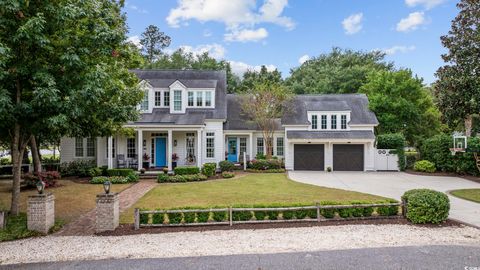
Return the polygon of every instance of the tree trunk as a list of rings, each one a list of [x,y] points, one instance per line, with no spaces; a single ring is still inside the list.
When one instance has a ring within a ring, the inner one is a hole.
[[[30,141],[30,146],[32,154],[32,158],[33,162],[34,173],[40,173],[42,170],[41,163],[38,146],[37,147],[37,142],[35,136],[32,136],[31,140]]]
[[[10,213],[15,216],[19,214],[20,194],[21,168],[24,153],[25,149],[25,144],[22,143],[20,129],[20,124],[15,124],[11,147],[12,165],[13,180],[12,187],[12,197],[11,204]]]
[[[472,128],[473,122],[473,117],[472,115],[468,115],[465,119],[464,121],[465,129],[465,136],[470,137],[471,137]]]

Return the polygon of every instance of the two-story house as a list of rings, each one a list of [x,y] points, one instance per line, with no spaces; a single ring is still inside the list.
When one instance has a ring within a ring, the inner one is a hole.
[[[200,166],[205,163],[226,160],[238,162],[246,158],[251,159],[260,153],[265,154],[266,144],[260,130],[242,113],[240,96],[226,93],[226,73],[221,71],[165,70],[133,70],[140,80],[141,85],[145,92],[144,99],[138,108],[142,116],[136,121],[124,125],[135,130],[135,136],[117,135],[105,138],[61,138],[61,163],[81,159],[94,159],[98,166],[143,168],[146,163],[151,168],[172,168],[172,163]],[[286,170],[325,170],[329,167],[337,171],[354,171],[374,170],[374,128],[378,123],[376,117],[368,108],[368,98],[361,94],[346,94],[344,95],[299,95],[294,98],[281,119],[276,119],[276,129],[273,140],[273,155],[285,159]]]

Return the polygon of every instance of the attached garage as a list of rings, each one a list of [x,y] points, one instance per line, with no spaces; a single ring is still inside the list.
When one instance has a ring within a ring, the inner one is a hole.
[[[307,170],[324,171],[324,144],[294,144],[294,170]]]
[[[333,171],[364,171],[364,144],[333,144]]]

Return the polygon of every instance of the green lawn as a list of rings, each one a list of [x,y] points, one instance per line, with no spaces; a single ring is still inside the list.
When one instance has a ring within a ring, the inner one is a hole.
[[[133,223],[133,216],[134,208],[161,209],[189,207],[202,207],[227,206],[240,204],[244,205],[265,204],[280,204],[284,203],[301,204],[313,204],[316,202],[326,201],[343,202],[347,203],[351,201],[366,201],[373,202],[385,200],[387,198],[362,193],[322,187],[299,183],[288,179],[285,174],[250,174],[240,178],[227,180],[217,180],[205,182],[178,183],[172,184],[161,184],[150,191],[144,196],[133,206],[122,214],[121,219],[121,223]]]
[[[463,199],[475,202],[480,203],[480,189],[461,189],[457,190],[454,190],[450,192],[452,195]]]

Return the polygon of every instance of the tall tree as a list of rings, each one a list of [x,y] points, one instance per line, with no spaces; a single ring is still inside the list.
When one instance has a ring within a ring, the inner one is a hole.
[[[262,65],[260,71],[250,70],[246,71],[243,75],[243,78],[240,83],[238,87],[238,92],[244,92],[255,87],[255,85],[264,83],[270,83],[283,84],[283,80],[280,72],[276,69],[272,71],[268,71],[266,66]]]
[[[290,91],[280,83],[273,81],[268,81],[256,81],[253,86],[242,93],[242,113],[249,117],[250,120],[258,126],[262,132],[266,148],[266,155],[267,159],[271,158],[271,154],[273,149],[273,135],[276,125],[276,120],[281,117],[284,111],[289,109],[288,105],[287,105],[292,96]]]
[[[360,92],[368,95],[370,108],[376,115],[380,123],[377,129],[377,133],[381,134],[386,133],[403,133],[410,145],[417,145],[421,139],[435,135],[440,131],[440,113],[433,103],[433,99],[428,89],[424,87],[421,79],[412,76],[411,70],[400,70],[398,71],[380,71],[372,73],[367,76],[367,82],[360,88]]]
[[[459,124],[463,122],[467,136],[471,135],[473,116],[480,112],[480,3],[476,0],[462,0],[457,5],[460,11],[456,18],[452,22],[452,27],[448,34],[441,37],[442,45],[448,49],[448,53],[441,55],[446,65],[438,69],[436,75],[438,79],[435,85],[435,94],[437,98],[439,107],[447,124],[452,128],[456,128]]]
[[[330,53],[324,54],[303,63],[300,67],[291,70],[291,75],[286,81],[286,85],[292,88],[295,93],[300,94],[325,93],[356,93],[367,80],[367,76],[371,71],[389,70],[393,70],[393,64],[384,61],[385,53],[379,51],[367,52],[344,50],[334,47]]]
[[[142,93],[138,88],[138,79],[127,69],[132,66],[133,52],[126,41],[126,31],[125,17],[121,12],[122,5],[115,1],[101,0],[18,1],[14,0],[5,0],[0,2],[0,134],[2,141],[7,140],[11,147],[13,167],[13,180],[11,213],[15,215],[19,213],[20,171],[21,160],[26,148],[32,137],[41,134],[53,134],[83,137],[106,136],[120,128],[124,122],[138,118],[136,106],[142,99]]]
[[[142,34],[142,39],[141,37],[140,43],[143,47],[143,51],[144,51],[148,62],[151,63],[157,58],[161,55],[163,49],[169,46],[171,42],[171,38],[163,32],[162,33],[157,26],[153,25],[149,25]]]

